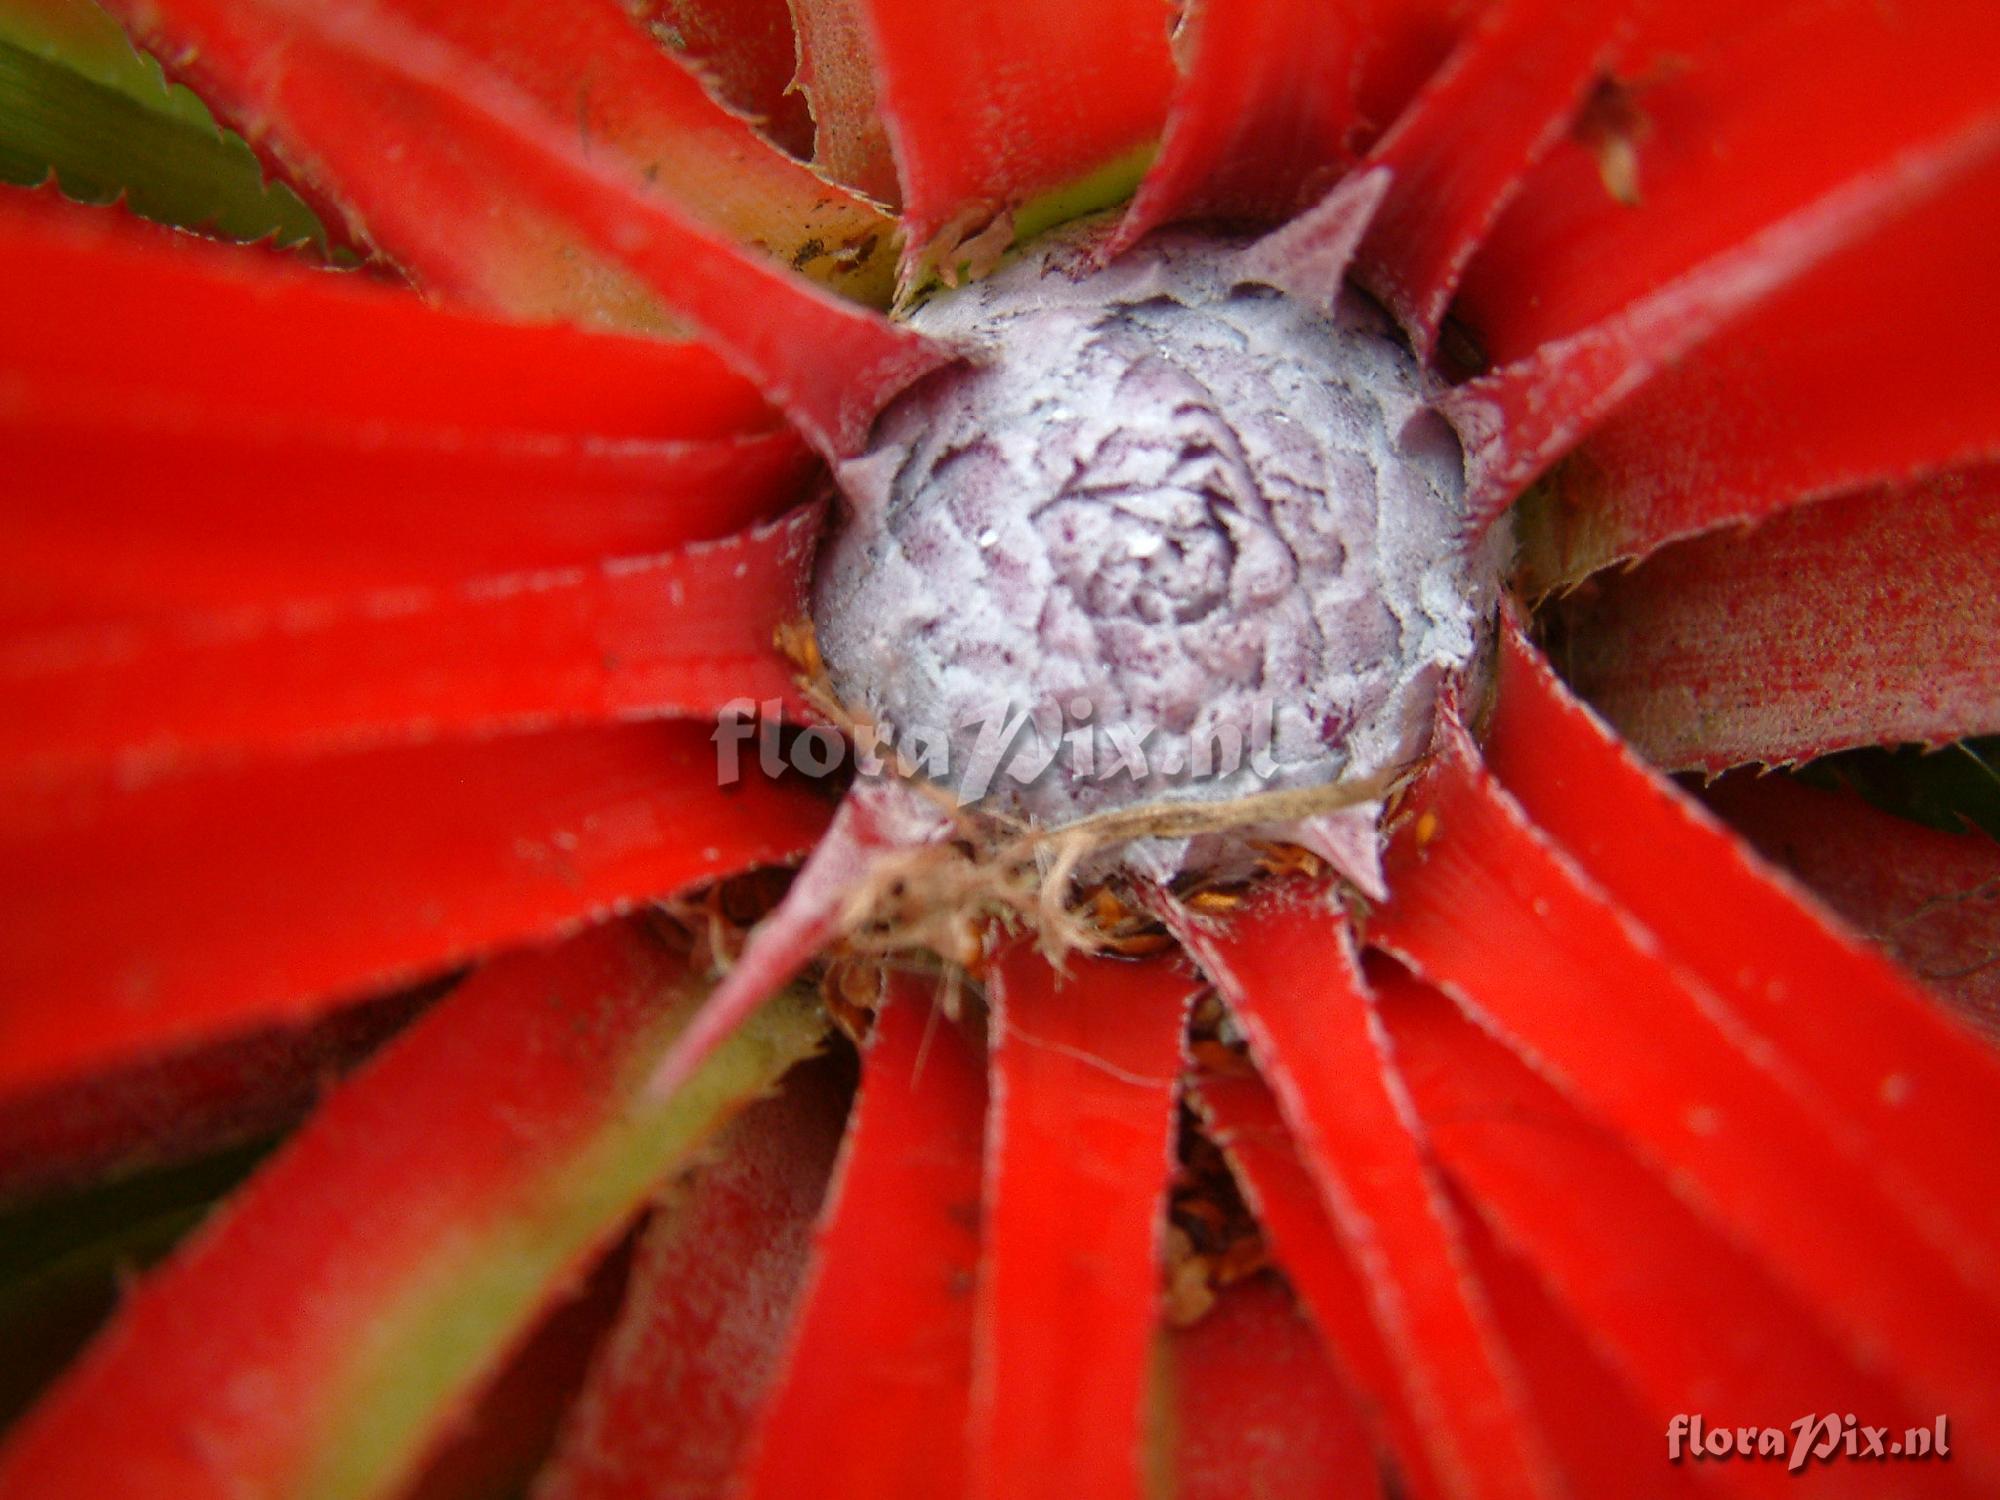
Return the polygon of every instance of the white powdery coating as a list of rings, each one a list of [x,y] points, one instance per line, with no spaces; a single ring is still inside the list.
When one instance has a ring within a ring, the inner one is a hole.
[[[1267,287],[1236,284],[1236,244],[1161,235],[1094,275],[1074,242],[1058,241],[912,317],[922,331],[969,346],[978,362],[937,375],[884,414],[869,456],[845,477],[857,503],[820,564],[814,608],[819,641],[837,692],[909,743],[911,730],[951,734],[950,781],[979,793],[988,767],[976,766],[979,726],[1031,714],[983,797],[1046,828],[1136,804],[1206,804],[1381,775],[1412,761],[1427,746],[1438,685],[1474,658],[1495,605],[1495,568],[1460,542],[1463,479],[1457,438],[1428,407],[1428,379],[1372,306],[1348,295],[1332,319]],[[1150,773],[1139,781],[1067,775],[1068,753],[1027,785],[1013,775],[1046,762],[1086,701],[1099,736],[1114,723],[1143,738]],[[1192,780],[1186,770],[1225,725],[1246,745],[1267,739],[1278,770]]]

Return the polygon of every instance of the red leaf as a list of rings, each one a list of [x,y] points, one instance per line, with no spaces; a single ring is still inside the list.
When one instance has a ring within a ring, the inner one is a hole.
[[[756,778],[722,791],[708,734],[697,726],[644,725],[369,752],[304,763],[171,778],[124,792],[76,782],[10,801],[0,819],[0,952],[9,1004],[0,1014],[0,1093],[152,1053],[319,1013],[333,1002],[506,945],[552,935],[636,902],[802,852],[824,827],[829,809],[796,782],[777,787]]]
[[[848,1091],[837,1073],[821,1065],[793,1075],[779,1097],[753,1105],[721,1132],[699,1167],[667,1188],[640,1238],[623,1308],[565,1422],[555,1456],[534,1485],[538,1500],[645,1500],[665,1493],[691,1500],[725,1495],[780,1359],[810,1245],[812,1229],[839,1142]]]
[[[356,442],[490,443],[503,451],[562,440],[656,444],[726,439],[768,431],[778,420],[754,388],[701,346],[558,326],[521,326],[428,306],[408,292],[356,273],[326,272],[36,194],[0,197],[0,347],[8,358],[7,420],[74,427],[88,421],[166,432],[209,423],[252,439],[341,434]]]
[[[730,534],[794,503],[810,478],[811,463],[790,433],[690,444],[571,444],[451,453],[449,444],[358,448],[339,438],[244,441],[214,429],[170,433],[91,422],[74,428],[10,428],[0,420],[9,447],[10,487],[0,497],[0,547],[13,564],[0,579],[0,620],[15,629],[56,627],[174,613],[266,609],[289,602],[411,591],[450,592],[476,580],[590,569],[608,559],[655,556],[700,537]]]
[[[1572,681],[1642,754],[1669,769],[1721,770],[1746,763],[1783,764],[1854,746],[1906,741],[1936,744],[2000,727],[2000,471],[1990,467],[1927,481],[1904,490],[1863,492],[1806,506],[1747,533],[1729,532],[1676,544],[1627,574],[1606,578],[1574,604],[1564,657]]]
[[[1785,1063],[1869,1160],[1869,1173],[1907,1195],[1941,1247],[1985,1263],[1987,1290],[2000,1302],[2000,1171],[1968,1170],[1962,1145],[1990,1130],[2000,1092],[2000,1057],[1955,1027],[1909,979],[1805,905],[1692,801],[1637,761],[1594,716],[1563,689],[1545,662],[1510,623],[1504,633],[1496,708],[1486,752],[1488,765],[1528,816],[1719,1001]]]
[[[1276,1257],[1320,1332],[1385,1464],[1397,1465],[1397,1477],[1410,1494],[1427,1500],[1442,1493],[1430,1459],[1427,1426],[1417,1421],[1396,1362],[1378,1325],[1374,1299],[1343,1238],[1329,1218],[1315,1179],[1301,1163],[1289,1131],[1267,1086],[1253,1075],[1202,1078],[1193,1095],[1210,1135],[1223,1152]]]
[[[721,100],[756,123],[760,132],[790,154],[805,158],[812,150],[813,122],[806,95],[793,89],[797,49],[791,12],[786,0],[628,0],[628,8],[672,54],[685,59]]]
[[[1572,1496],[1617,1496],[1624,1500],[1709,1494],[1693,1464],[1661,1462],[1663,1424],[1638,1408],[1593,1348],[1589,1337],[1552,1302],[1528,1265],[1504,1252],[1474,1213],[1461,1213],[1467,1252],[1525,1382],[1537,1416],[1557,1449]],[[1740,1463],[1715,1477],[1721,1484],[1797,1495],[1799,1478],[1773,1465],[1758,1471]],[[1880,1480],[1856,1468],[1864,1484]]]
[[[343,206],[357,231],[428,287],[519,314],[653,323],[652,295],[674,304],[671,289],[624,285],[614,263],[580,249],[560,207],[522,201],[498,142],[442,133],[468,95],[500,85],[527,113],[564,137],[565,150],[615,166],[614,180],[644,183],[651,201],[671,204],[732,241],[763,246],[865,299],[887,291],[874,250],[893,230],[881,213],[830,186],[759,138],[745,121],[712,101],[695,76],[644,35],[615,0],[571,0],[556,11],[528,0],[463,5],[447,0],[353,0],[333,10],[295,0],[118,0],[111,7],[212,105],[295,167],[298,176]]]
[[[965,1493],[965,1433],[972,1362],[973,1285],[978,1261],[983,1122],[986,1105],[980,1059],[958,1025],[937,1015],[928,984],[896,975],[864,1056],[862,1088],[819,1239],[794,1343],[764,1415],[744,1494],[779,1500],[810,1494],[829,1500],[955,1499]]]
[[[389,741],[491,734],[507,730],[673,715],[712,716],[731,700],[791,698],[793,671],[773,643],[778,626],[801,613],[819,513],[811,509],[790,521],[725,542],[700,544],[678,553],[464,584],[140,622],[92,625],[14,637],[0,651],[0,687],[14,707],[0,734],[0,782],[74,771],[154,772],[220,758],[267,758]]]
[[[1983,832],[1954,833],[1926,827],[1873,807],[1859,797],[1805,786],[1787,777],[1728,777],[1704,791],[1704,800],[1764,857],[1800,881],[1839,916],[1993,1040],[2000,1040],[2000,891],[2000,845]]]
[[[1491,6],[1367,159],[1392,171],[1390,190],[1361,249],[1356,277],[1385,303],[1420,352],[1429,355],[1460,275],[1501,209],[1529,169],[1564,131],[1596,70],[1606,61],[1622,8],[1603,0],[1504,0]]]
[[[403,259],[424,264],[427,283],[443,294],[524,317],[588,317],[657,328],[662,306],[688,318],[733,366],[751,377],[824,453],[854,452],[885,399],[949,355],[918,335],[813,288],[779,263],[748,250],[644,179],[650,160],[622,148],[597,152],[577,112],[576,80],[598,66],[557,43],[539,51],[545,26],[534,24],[521,47],[492,47],[525,12],[521,0],[494,9],[412,0],[392,10],[365,0],[333,10],[303,0],[166,0],[172,14],[170,55],[194,54],[198,78],[240,117],[268,118],[336,163],[324,169],[361,203],[374,237]],[[748,159],[698,151],[702,180],[751,170],[747,162],[765,158],[801,175],[806,192],[831,202],[837,191],[779,156],[703,96],[698,108],[748,141]],[[685,78],[620,16],[602,16],[655,67]],[[627,60],[606,35],[604,68],[614,77]],[[880,224],[852,231],[857,252],[886,232]],[[641,94],[604,98],[644,114],[653,102]],[[467,223],[507,226],[505,235],[467,233]]]
[[[430,990],[393,995],[293,1026],[280,1026],[155,1057],[0,1098],[0,1202],[186,1161],[287,1129],[306,1116],[329,1080],[357,1065],[435,996]]]
[[[1664,543],[1870,483],[1892,481],[2000,457],[2000,386],[1989,378],[1990,330],[2000,325],[2000,281],[1987,274],[1985,248],[2000,229],[2000,162],[1993,162],[1940,197],[1869,236],[1756,308],[1677,367],[1664,372],[1610,416],[1523,506],[1524,561],[1531,589],[1566,586],[1619,559],[1645,555]]]
[[[1890,11],[1868,0],[1835,0],[1746,8],[1719,0],[1682,0],[1651,9],[1623,70],[1626,87],[1609,128],[1636,152],[1637,208],[1608,192],[1598,154],[1604,136],[1563,144],[1528,178],[1467,271],[1458,307],[1496,363],[1513,364],[1548,342],[1580,334],[1838,189],[1876,177],[1898,159],[1994,115],[1991,58],[2000,48],[2000,12],[1983,0],[1946,0]]]
[[[1218,936],[1181,917],[1174,926],[1245,1029],[1261,1071],[1269,1078],[1325,1210],[1367,1286],[1368,1302],[1394,1364],[1397,1387],[1419,1429],[1440,1491],[1452,1495],[1544,1495],[1555,1481],[1539,1435],[1525,1413],[1518,1380],[1497,1340],[1476,1284],[1467,1276],[1453,1221],[1424,1159],[1417,1123],[1358,972],[1343,915],[1289,890],[1257,901]]]
[[[1141,1414],[1159,1302],[1159,1249],[1186,1004],[1196,984],[1166,963],[1072,957],[1061,975],[1024,943],[997,956],[987,978],[993,1037],[984,1248],[976,1314],[978,1338],[973,1390],[972,1494],[1015,1500],[1106,1500],[1139,1495]]]
[[[1329,190],[1348,156],[1346,138],[1356,119],[1353,92],[1354,22],[1339,9],[1310,0],[1194,0],[1181,24],[1180,45],[1188,69],[1172,99],[1162,147],[1128,208],[1112,248],[1122,250],[1162,223],[1205,216],[1278,222],[1307,207]]]
[[[877,100],[876,68],[862,0],[790,0],[797,31],[797,78],[800,91],[810,102],[814,121],[814,162],[821,171],[886,205],[900,204],[900,189],[895,161]]]
[[[1036,197],[1067,188],[1146,147],[1159,133],[1174,80],[1163,9],[1153,0],[983,0],[941,7],[924,0],[864,0],[861,9],[877,68],[876,91],[903,185],[906,280],[933,249],[949,263],[957,242]]]
[[[274,601],[450,581],[652,553],[742,529],[802,494],[811,467],[803,450],[751,387],[702,348],[557,328],[518,328],[436,311],[360,277],[318,274],[114,217],[25,199],[0,205],[0,422],[10,454],[10,483],[0,495],[0,547],[15,564],[0,581],[0,612],[37,621]]]
[[[1355,97],[1360,114],[1356,145],[1369,146],[1389,128],[1453,51],[1476,18],[1471,9],[1455,0],[1353,0],[1358,17]]]
[[[1170,1460],[1175,1500],[1241,1500],[1245,1496],[1337,1496],[1344,1500],[1378,1500],[1383,1484],[1350,1395],[1340,1383],[1318,1339],[1284,1287],[1265,1277],[1224,1289],[1212,1310],[1192,1326],[1167,1334],[1168,1377],[1173,1398]]]
[[[1620,1383],[1612,1411],[1636,1405],[1651,1430],[1624,1454],[1626,1476],[1669,1468],[1655,1458],[1667,1424],[1675,1414],[1705,1412],[1718,1423],[1784,1426],[1810,1411],[1874,1412],[1865,1421],[1903,1425],[1928,1418],[1884,1382],[1861,1371],[1841,1350],[1815,1310],[1802,1303],[1753,1258],[1706,1226],[1611,1135],[1583,1117],[1548,1084],[1438,994],[1402,973],[1379,974],[1382,1013],[1442,1166],[1473,1200],[1512,1254],[1488,1247],[1480,1259],[1511,1283],[1513,1303],[1554,1302],[1554,1318],[1586,1331],[1604,1375]],[[1770,1491],[1799,1483],[1780,1466],[1763,1474],[1739,1464],[1715,1477]],[[1538,1319],[1509,1319],[1509,1342],[1532,1358],[1565,1359],[1565,1351],[1524,1335]],[[1821,1480],[1848,1493],[1877,1493],[1880,1477],[1848,1465],[1845,1480]],[[1566,1451],[1598,1422],[1557,1423]],[[1601,1486],[1578,1486],[1580,1494],[1623,1492]],[[1578,1457],[1598,1461],[1586,1446]]]
[[[1852,1357],[1883,1369],[1921,1405],[1968,1415],[1994,1406],[1996,1395],[1985,1373],[2000,1321],[1991,1293],[1995,1246],[1927,1238],[1937,1228],[1907,1210],[1858,1156],[1846,1122],[1829,1116],[1793,1067],[1671,957],[1658,938],[1564,858],[1480,766],[1463,735],[1450,733],[1410,805],[1411,821],[1391,849],[1387,874],[1396,899],[1371,922],[1368,941],[1403,958],[1536,1065],[1562,1092],[1624,1139],[1702,1213],[1754,1251],[1805,1301],[1836,1322]]]
[[[1886,224],[1972,181],[2000,156],[2000,117],[1979,119],[1921,144],[1762,228],[1670,281],[1607,314],[1599,323],[1538,347],[1533,353],[1451,390],[1438,403],[1464,440],[1467,472],[1466,509],[1477,526],[1494,520],[1530,481],[1579,442],[1596,425],[1665,369],[1847,247],[1864,243]]]
[[[632,926],[615,923],[558,949],[502,959],[465,983],[331,1098],[312,1123],[130,1300],[106,1333],[11,1437],[0,1459],[0,1489],[12,1497],[157,1496],[186,1500],[245,1493],[386,1493],[411,1476],[505,1355],[630,1217],[657,1176],[812,1044],[818,1028],[804,1006],[790,1005],[684,1098],[665,1105],[645,1098],[646,1065],[699,997],[678,959]]]

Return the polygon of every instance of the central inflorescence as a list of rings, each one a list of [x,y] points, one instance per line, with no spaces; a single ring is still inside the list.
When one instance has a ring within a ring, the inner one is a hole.
[[[1099,270],[1087,231],[1046,242],[983,282],[929,302],[911,321],[969,353],[886,410],[867,456],[842,470],[849,514],[819,566],[814,620],[834,691],[906,756],[967,802],[1048,830],[1116,820],[1128,861],[1155,878],[1220,862],[1248,836],[1286,837],[1318,810],[1375,808],[1384,786],[1428,747],[1438,692],[1478,659],[1498,593],[1494,549],[1464,544],[1460,446],[1430,405],[1431,380],[1375,307],[1351,292],[1318,307],[1261,279],[1255,246],[1188,236],[1159,236]]]

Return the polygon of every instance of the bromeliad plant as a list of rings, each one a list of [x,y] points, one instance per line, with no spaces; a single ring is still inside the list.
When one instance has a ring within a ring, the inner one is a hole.
[[[1825,1489],[1983,1494],[2000,1482],[1999,1062],[1904,971],[1834,921],[1661,770],[1708,772],[2000,730],[1991,246],[2000,224],[2000,22],[1989,5],[1208,0],[1171,19],[1151,0],[922,7],[899,0],[562,0],[119,0],[112,10],[290,185],[243,187],[234,147],[130,60],[93,72],[77,6],[15,2],[3,62],[16,140],[183,223],[226,181],[233,233],[277,226],[347,275],[22,191],[0,206],[0,423],[6,427],[0,1172],[15,1194],[210,1152],[291,1118],[323,1072],[373,1054],[124,1304],[0,1447],[5,1495],[1202,1495],[1627,1495],[1783,1487],[1783,1463],[1668,1461],[1677,1415],[1726,1430],[1838,1414]],[[1993,933],[1993,852],[1801,786],[1728,785],[1719,805],[1868,929],[1976,1006]],[[1091,716],[1177,752],[1273,712],[1270,766],[1232,780],[1012,778],[898,763],[841,787],[761,767],[719,785],[716,715],[776,699],[756,749],[779,759],[800,722],[874,741],[889,722],[1021,709],[1032,759]],[[1943,1434],[1949,1459],[1863,1462],[1861,1427]],[[92,99],[179,173],[65,129]]]

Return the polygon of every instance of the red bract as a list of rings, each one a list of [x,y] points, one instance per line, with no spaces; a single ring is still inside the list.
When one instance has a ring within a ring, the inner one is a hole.
[[[0,202],[0,694],[0,1121],[0,1192],[200,1153],[301,1112],[315,1072],[381,1045],[232,1200],[146,1279],[0,1447],[0,1493],[14,1497],[467,1494],[504,1482],[544,1495],[1639,1495],[1697,1491],[1986,1494],[2000,1489],[1999,1060],[1911,977],[1829,915],[1662,772],[1787,764],[1853,746],[2000,732],[1994,242],[2000,242],[2000,15],[1986,0],[1639,3],[1197,0],[1175,19],[1138,0],[920,7],[897,0],[793,0],[806,118],[783,92],[791,34],[768,0],[505,0],[120,0],[111,8],[377,264],[345,277],[25,191]],[[1104,949],[1053,964],[1018,930],[943,921],[916,968],[872,959],[842,902],[880,869],[882,810],[760,769],[718,786],[710,720],[732,698],[819,703],[798,629],[828,485],[888,400],[956,356],[881,309],[970,275],[1058,221],[1125,203],[1121,245],[1172,222],[1282,223],[1340,186],[1351,272],[1447,376],[1479,527],[1513,510],[1521,549],[1489,701],[1446,703],[1429,756],[1391,806],[1384,901],[1364,903],[1291,848],[1252,886],[1103,890]],[[1848,798],[1730,781],[1711,802],[1901,959],[1991,1010],[1993,849],[1854,810]],[[1668,1460],[1674,1421],[1781,1428],[1818,1412],[1950,1433],[1949,1460]],[[805,859],[825,851],[707,1020],[716,977],[773,897],[751,874]],[[468,966],[439,1001],[378,997]]]

